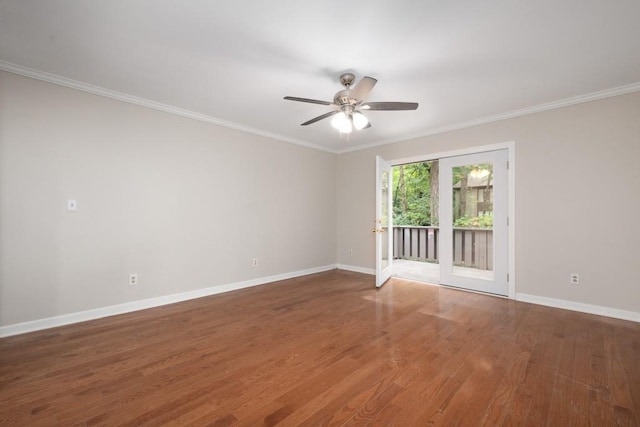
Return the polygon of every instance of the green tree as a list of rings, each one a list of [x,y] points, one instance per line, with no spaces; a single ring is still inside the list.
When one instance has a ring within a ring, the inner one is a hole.
[[[412,164],[400,165],[393,168],[394,192],[393,209],[395,225],[418,225],[422,226],[431,225],[430,174],[431,166],[431,162],[422,162]]]
[[[430,162],[429,178],[430,180],[430,225],[439,226],[439,160],[434,160]]]
[[[399,225],[411,225],[424,226],[439,225],[438,211],[439,207],[439,164],[438,160],[401,165],[393,167],[393,175],[394,191],[393,206],[394,224]],[[471,164],[452,168],[452,186],[459,184],[459,193],[454,209],[454,225],[462,227],[492,227],[492,215],[484,215],[480,217],[469,217],[467,205],[476,199],[470,199],[469,181],[472,174],[489,173],[484,195],[484,200],[489,200],[492,164]]]

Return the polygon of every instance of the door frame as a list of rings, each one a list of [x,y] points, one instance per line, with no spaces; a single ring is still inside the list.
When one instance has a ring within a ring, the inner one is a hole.
[[[515,299],[516,295],[515,242],[516,217],[515,213],[516,181],[515,182],[516,168],[515,156],[516,144],[514,140],[505,142],[487,145],[475,146],[449,151],[431,153],[427,153],[410,157],[386,160],[394,167],[401,164],[414,163],[436,160],[445,157],[450,157],[481,153],[491,151],[506,149],[508,154],[508,168],[507,172],[508,188],[508,209],[507,213],[508,217],[508,278],[508,299]]]

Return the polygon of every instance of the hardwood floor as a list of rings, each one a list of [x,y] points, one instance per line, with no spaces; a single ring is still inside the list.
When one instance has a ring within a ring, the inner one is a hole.
[[[395,279],[377,291],[370,276],[337,270],[186,302],[0,340],[0,425],[238,425],[247,426],[270,425],[369,425],[424,426],[429,425],[640,426],[640,324],[571,312]]]

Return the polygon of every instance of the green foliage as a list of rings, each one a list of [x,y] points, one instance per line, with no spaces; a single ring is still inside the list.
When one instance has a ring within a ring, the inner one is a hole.
[[[454,227],[473,228],[493,228],[493,215],[488,214],[470,218],[465,216],[460,218],[455,221],[453,225]]]
[[[431,216],[431,181],[430,174],[433,161],[394,166],[393,170],[393,216],[395,225],[403,225],[426,226],[434,225]],[[468,196],[468,191],[466,187],[470,174],[480,170],[492,171],[492,164],[472,164],[453,168],[452,185],[462,181],[464,188],[459,189],[458,205],[454,207],[454,217],[467,212],[476,212],[477,210],[469,210],[465,208],[466,204],[477,203]],[[476,217],[463,216],[455,220],[454,226],[459,227],[482,228],[493,228],[493,218],[490,214]],[[436,215],[438,206],[434,205],[434,219],[437,226],[438,220]]]
[[[393,206],[394,224],[399,225],[411,225],[426,226],[431,224],[430,211],[430,180],[429,175],[431,162],[423,162],[393,167],[393,174],[394,191],[393,196]]]
[[[413,211],[409,211],[405,214],[394,214],[394,225],[407,225],[428,226],[430,221],[429,219],[430,215],[429,208],[420,212]],[[419,207],[422,209],[422,206]]]

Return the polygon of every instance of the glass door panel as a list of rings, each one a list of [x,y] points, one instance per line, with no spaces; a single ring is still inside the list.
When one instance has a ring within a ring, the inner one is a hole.
[[[441,256],[440,263],[442,284],[502,295],[508,295],[507,273],[508,269],[507,232],[507,150],[500,150],[490,152],[440,159],[440,208]]]
[[[457,165],[452,168],[452,194],[453,214],[451,218],[452,231],[451,235],[453,246],[452,251],[453,263],[452,270],[455,275],[476,278],[483,280],[494,280],[493,257],[493,171],[494,167],[493,163]]]

